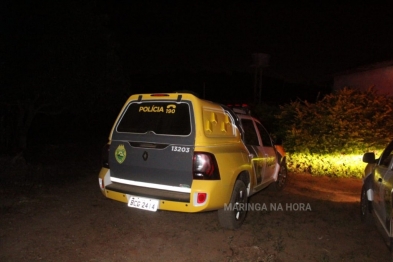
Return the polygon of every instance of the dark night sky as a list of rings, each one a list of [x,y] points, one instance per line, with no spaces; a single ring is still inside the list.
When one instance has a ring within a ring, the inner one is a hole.
[[[57,2],[38,1],[6,1],[1,3],[2,21],[1,30],[5,40],[0,46],[6,62],[1,62],[1,66],[8,67],[8,62],[21,65],[30,59],[31,63],[26,71],[34,67],[35,59],[43,59],[57,50],[65,53],[64,60],[85,47],[87,53],[92,48],[100,48],[93,38],[89,40],[89,32],[95,29],[91,13],[96,13],[105,18],[105,29],[126,73],[151,72],[180,72],[184,71],[197,72],[252,72],[252,53],[266,53],[270,55],[270,66],[264,71],[265,75],[286,81],[307,83],[325,81],[335,73],[358,66],[393,59],[392,37],[393,29],[393,1],[387,4],[373,3],[351,3],[354,1],[326,1],[322,4],[312,0],[310,4],[302,4],[295,0],[292,4],[267,1],[212,1],[208,2],[190,1],[108,1],[100,0]],[[15,72],[21,73],[15,65]],[[96,30],[101,34],[102,28]]]
[[[270,3],[273,1],[232,1],[203,4],[196,2],[183,1],[179,4],[168,3],[163,1],[159,4],[148,4],[141,1],[115,1],[107,4],[106,9],[112,18],[110,23],[126,66],[131,71],[189,70],[250,71],[251,53],[266,53],[271,56],[269,69],[265,73],[276,77],[299,81],[317,81],[333,73],[360,65],[393,59],[392,37],[393,29],[393,4],[364,3],[351,4],[341,1],[322,4],[316,1],[311,4],[299,4],[297,0],[290,4]]]
[[[387,4],[373,3],[352,3],[353,1],[326,1],[322,4],[314,1],[307,5],[294,0],[292,4],[269,1],[150,1],[118,0],[114,1],[96,0],[73,1],[21,0],[0,0],[0,88],[6,92],[0,93],[0,105],[12,106],[9,101],[36,99],[44,106],[48,102],[54,108],[66,108],[71,115],[108,111],[108,129],[113,120],[112,114],[116,114],[129,94],[143,92],[167,92],[183,89],[207,93],[206,98],[215,101],[254,101],[252,58],[252,53],[265,53],[270,55],[270,66],[264,70],[264,81],[262,100],[277,104],[299,98],[311,101],[330,89],[332,74],[359,66],[393,59],[392,37],[393,29],[393,1]],[[43,127],[44,118],[35,124],[38,131]],[[94,120],[101,126],[102,115]],[[65,126],[69,123],[60,120]],[[89,125],[95,126],[90,120]]]

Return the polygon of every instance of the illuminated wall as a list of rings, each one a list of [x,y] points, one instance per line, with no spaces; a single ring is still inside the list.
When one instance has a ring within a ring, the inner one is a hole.
[[[352,70],[338,74],[334,76],[334,90],[340,89],[344,87],[348,87],[355,88],[361,90],[367,90],[370,86],[374,86],[376,90],[380,93],[393,95],[393,61],[384,62],[363,67]]]

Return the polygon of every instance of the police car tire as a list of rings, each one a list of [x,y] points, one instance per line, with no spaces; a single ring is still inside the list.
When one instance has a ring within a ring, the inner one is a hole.
[[[218,210],[218,216],[220,225],[224,228],[231,229],[236,229],[240,227],[244,221],[246,216],[247,210],[246,206],[248,198],[247,189],[243,181],[237,180],[235,183],[234,187],[228,207],[232,208],[229,210],[222,209]],[[240,209],[241,210],[231,209],[237,204],[243,204]]]
[[[286,162],[282,162],[280,166],[280,170],[278,172],[278,177],[276,182],[272,183],[271,187],[275,190],[273,191],[282,191],[285,186],[286,182],[287,182],[288,176]]]
[[[361,221],[364,223],[368,224],[372,224],[373,220],[372,213],[372,203],[367,198],[367,189],[366,184],[363,184],[361,192],[360,203],[360,207]]]

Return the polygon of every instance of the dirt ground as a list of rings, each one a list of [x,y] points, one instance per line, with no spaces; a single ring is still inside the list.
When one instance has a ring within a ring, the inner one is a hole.
[[[220,229],[216,212],[189,214],[163,211],[151,212],[128,208],[125,204],[104,198],[98,187],[99,156],[100,148],[95,152],[79,150],[75,155],[57,146],[40,153],[48,156],[38,161],[33,157],[29,164],[23,162],[10,166],[9,159],[3,158],[0,167],[0,261],[182,261],[389,261],[389,252],[381,236],[375,227],[362,224],[359,215],[359,196],[362,182],[358,179],[342,179],[312,176],[308,174],[290,174],[288,183],[283,192],[262,191],[249,199],[259,210],[250,211],[242,227],[236,231]]]

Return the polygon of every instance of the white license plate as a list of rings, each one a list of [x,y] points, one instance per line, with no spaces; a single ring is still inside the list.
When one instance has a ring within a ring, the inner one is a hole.
[[[155,212],[157,210],[159,202],[159,200],[146,198],[133,196],[130,196],[128,203],[128,205],[129,207],[141,209]]]

